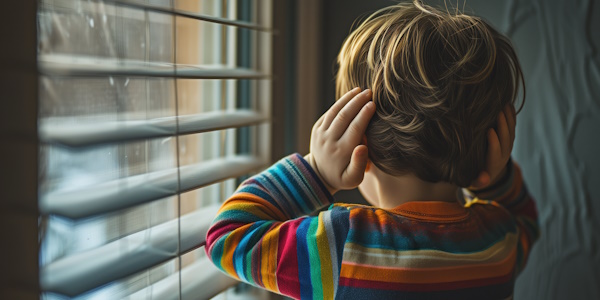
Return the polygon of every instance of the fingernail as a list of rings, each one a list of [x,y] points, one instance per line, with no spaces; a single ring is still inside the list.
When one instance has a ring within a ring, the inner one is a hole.
[[[371,90],[370,89],[366,89],[362,92],[366,95],[367,95],[371,93]]]
[[[368,109],[374,108],[374,103],[371,101],[369,101],[366,105]]]
[[[351,90],[354,92],[355,92],[359,90],[360,88],[359,87],[355,87],[355,88]]]

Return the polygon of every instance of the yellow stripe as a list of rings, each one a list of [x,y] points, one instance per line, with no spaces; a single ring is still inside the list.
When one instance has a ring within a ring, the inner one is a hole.
[[[364,280],[368,280],[397,283],[430,283],[453,282],[505,276],[514,270],[516,258],[516,249],[514,249],[504,260],[487,264],[469,265],[450,267],[424,268],[411,268],[385,267],[342,263],[340,277]]]
[[[247,230],[252,224],[246,224],[236,229],[229,234],[225,240],[224,244],[223,253],[221,260],[221,265],[224,271],[233,277],[239,280],[239,277],[235,270],[233,262],[234,252],[237,246],[240,242],[242,238]]]
[[[272,291],[279,292],[277,284],[277,265],[276,261],[277,257],[279,234],[280,223],[267,232],[263,238],[262,244],[261,263],[261,274],[263,283],[265,288]]]
[[[386,249],[369,248],[353,243],[347,243],[344,248],[343,262],[385,267],[410,268],[456,267],[461,266],[494,263],[505,259],[517,247],[518,236],[514,233],[508,233],[504,239],[481,251],[472,253],[453,253],[437,250],[407,250],[401,251]]]
[[[229,205],[244,204],[254,206],[258,205],[263,212],[269,215],[269,219],[273,219],[283,221],[288,219],[283,212],[282,212],[271,203],[255,195],[247,193],[238,193],[231,198],[226,201],[221,208],[218,213],[221,213],[222,211],[231,209]]]
[[[231,202],[226,205],[228,206],[222,206],[225,208],[219,213],[224,213],[224,212],[232,210],[236,210],[246,212],[251,214],[262,220],[270,220],[275,219],[270,215],[265,212],[254,204],[241,202],[235,201],[237,202]]]
[[[334,292],[333,289],[333,282],[332,265],[330,259],[330,250],[324,223],[323,220],[323,214],[319,214],[318,219],[318,225],[316,233],[316,238],[317,246],[321,264],[321,278],[323,291],[323,295],[324,299],[333,299]]]

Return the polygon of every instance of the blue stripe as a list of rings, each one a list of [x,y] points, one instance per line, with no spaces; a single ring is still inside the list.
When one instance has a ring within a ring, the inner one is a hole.
[[[307,193],[307,192],[302,186],[302,176],[294,176],[298,170],[296,166],[290,165],[286,165],[286,163],[282,163],[283,168],[282,169],[287,176],[286,176],[290,181],[292,185],[297,192],[299,196],[298,201],[302,202],[306,206],[306,210],[303,211],[303,214],[308,214],[314,211],[319,205],[312,201],[313,197]],[[287,163],[291,163],[289,160]]]
[[[238,189],[235,193],[234,196],[239,193],[248,193],[256,195],[262,199],[267,201],[272,204],[278,209],[282,211],[289,211],[289,207],[281,207],[280,203],[275,199],[282,199],[282,196],[274,186],[269,187],[270,181],[268,177],[263,174],[261,174],[245,181]]]
[[[297,246],[298,276],[300,285],[300,289],[301,299],[312,299],[312,286],[310,274],[310,265],[308,245],[306,240],[308,231],[310,224],[311,218],[305,218],[301,223],[298,228],[296,234]]]
[[[285,187],[291,192],[293,196],[291,200],[293,200],[297,205],[301,207],[301,212],[309,211],[308,208],[300,196],[298,192],[288,178],[285,173],[285,172],[286,171],[279,168],[275,170],[275,174],[278,174],[275,178],[280,180],[283,181]]]
[[[234,222],[249,223],[260,221],[262,221],[262,219],[255,215],[249,212],[244,210],[234,209],[229,209],[224,211],[217,215],[213,221],[213,224],[223,221],[230,223]]]
[[[272,196],[268,194],[262,189],[257,186],[258,185],[252,184],[254,185],[247,185],[240,188],[234,195],[240,193],[248,193],[253,194],[277,206],[277,203]]]
[[[296,155],[300,162],[310,174],[313,179],[317,182],[323,193],[328,198],[328,202],[331,203],[335,200],[334,199],[330,192],[327,189],[324,184],[317,175],[310,165],[301,155],[297,154]]]
[[[346,286],[340,286],[336,299],[374,299],[378,300],[389,299],[418,300],[426,299],[431,300],[462,299],[508,299],[513,293],[514,283],[512,278],[508,281],[503,283],[459,289],[454,289],[438,291],[412,291],[390,290],[380,290],[372,288],[361,288]]]
[[[248,245],[253,246],[261,238],[261,234],[264,230],[260,230],[265,221],[259,221],[251,225],[245,233],[239,244],[235,248],[233,257],[234,263],[234,267],[240,279],[253,283],[253,278],[247,278],[247,275],[245,271],[245,267],[247,264],[245,254],[250,251],[247,249]]]
[[[468,240],[463,240],[448,236],[440,240],[432,240],[431,236],[421,235],[417,233],[393,234],[384,235],[373,231],[368,231],[350,230],[348,234],[348,242],[355,243],[368,248],[392,250],[400,251],[405,250],[442,250],[448,252],[459,254],[466,254],[479,252],[484,250],[505,239],[507,233],[513,231],[496,232],[495,234],[488,231],[483,232],[479,237],[473,236]]]
[[[224,234],[218,239],[214,242],[211,249],[210,258],[213,263],[220,269],[223,271],[225,271],[222,266],[221,262],[224,251],[224,245],[226,240],[231,233],[232,232],[227,232],[229,233]]]
[[[282,213],[283,211],[290,219],[295,218],[298,213],[301,209],[295,205],[293,201],[286,201],[286,197],[283,196],[278,190],[276,186],[278,186],[273,182],[272,182],[271,178],[265,177],[265,181],[266,181],[265,185],[270,185],[270,189],[268,186],[266,190],[272,191],[272,193],[277,193],[277,197],[274,198],[277,199],[281,202],[277,202],[283,207]],[[276,176],[273,176],[274,179],[277,180]],[[278,184],[282,185],[281,183]]]
[[[298,179],[297,185],[299,186],[301,191],[306,195],[306,199],[312,203],[317,203],[313,206],[316,208],[323,205],[318,196],[313,188],[302,173],[300,169],[295,166],[292,161],[285,161],[289,165],[288,167],[295,175],[294,177]]]
[[[306,194],[299,181],[300,178],[294,176],[294,169],[297,167],[288,165],[284,160],[281,165],[281,166],[278,170],[282,172],[285,176],[285,179],[289,180],[289,182],[295,191],[297,195],[296,200],[303,203],[303,204],[308,205],[307,200],[311,197]],[[313,205],[309,205],[311,206],[306,208],[308,208],[308,212],[311,212],[312,210],[310,207],[313,207]],[[303,213],[307,213],[305,210]]]
[[[301,194],[300,187],[296,183],[296,181],[294,177],[285,166],[286,165],[282,164],[277,169],[277,178],[284,182],[284,186],[292,193],[294,202],[300,206],[302,210],[302,214],[306,214],[306,210],[307,211],[311,212],[304,200],[304,198]]]
[[[350,211],[344,208],[337,208],[332,205],[330,209],[331,213],[331,226],[335,231],[335,248],[337,252],[338,266],[341,269],[343,250],[349,234],[349,230],[350,224],[349,220],[350,216]]]

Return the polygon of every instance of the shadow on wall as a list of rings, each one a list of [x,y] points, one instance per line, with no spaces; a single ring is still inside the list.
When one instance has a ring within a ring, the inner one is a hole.
[[[465,2],[465,11],[481,16],[511,38],[518,53],[525,77],[527,90],[526,104],[518,119],[517,135],[513,155],[522,167],[527,184],[538,205],[542,235],[532,251],[528,265],[517,281],[515,299],[600,299],[600,233],[594,228],[600,228],[600,143],[598,132],[600,127],[600,31],[594,29],[600,28],[600,0],[577,2],[553,0],[537,1],[498,1],[470,0]],[[323,104],[320,111],[324,111],[334,100],[333,66],[336,56],[356,17],[365,16],[379,8],[397,3],[393,1],[330,0],[323,3],[323,35],[324,63],[322,71],[325,88],[322,99],[331,99]],[[361,202],[360,196],[355,190],[335,195],[347,202]],[[445,5],[443,0],[424,1],[432,5]]]

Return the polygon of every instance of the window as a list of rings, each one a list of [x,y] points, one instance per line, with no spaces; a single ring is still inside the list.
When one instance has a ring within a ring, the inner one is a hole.
[[[40,282],[44,298],[116,299],[120,298],[143,299],[201,299],[213,296],[236,283],[218,271],[205,257],[202,240],[220,202],[233,192],[238,178],[266,166],[270,158],[270,47],[272,34],[270,30],[271,2],[267,0],[180,0],[124,1],[42,0],[38,12],[38,32],[40,175],[39,203],[43,238],[40,251]]]

